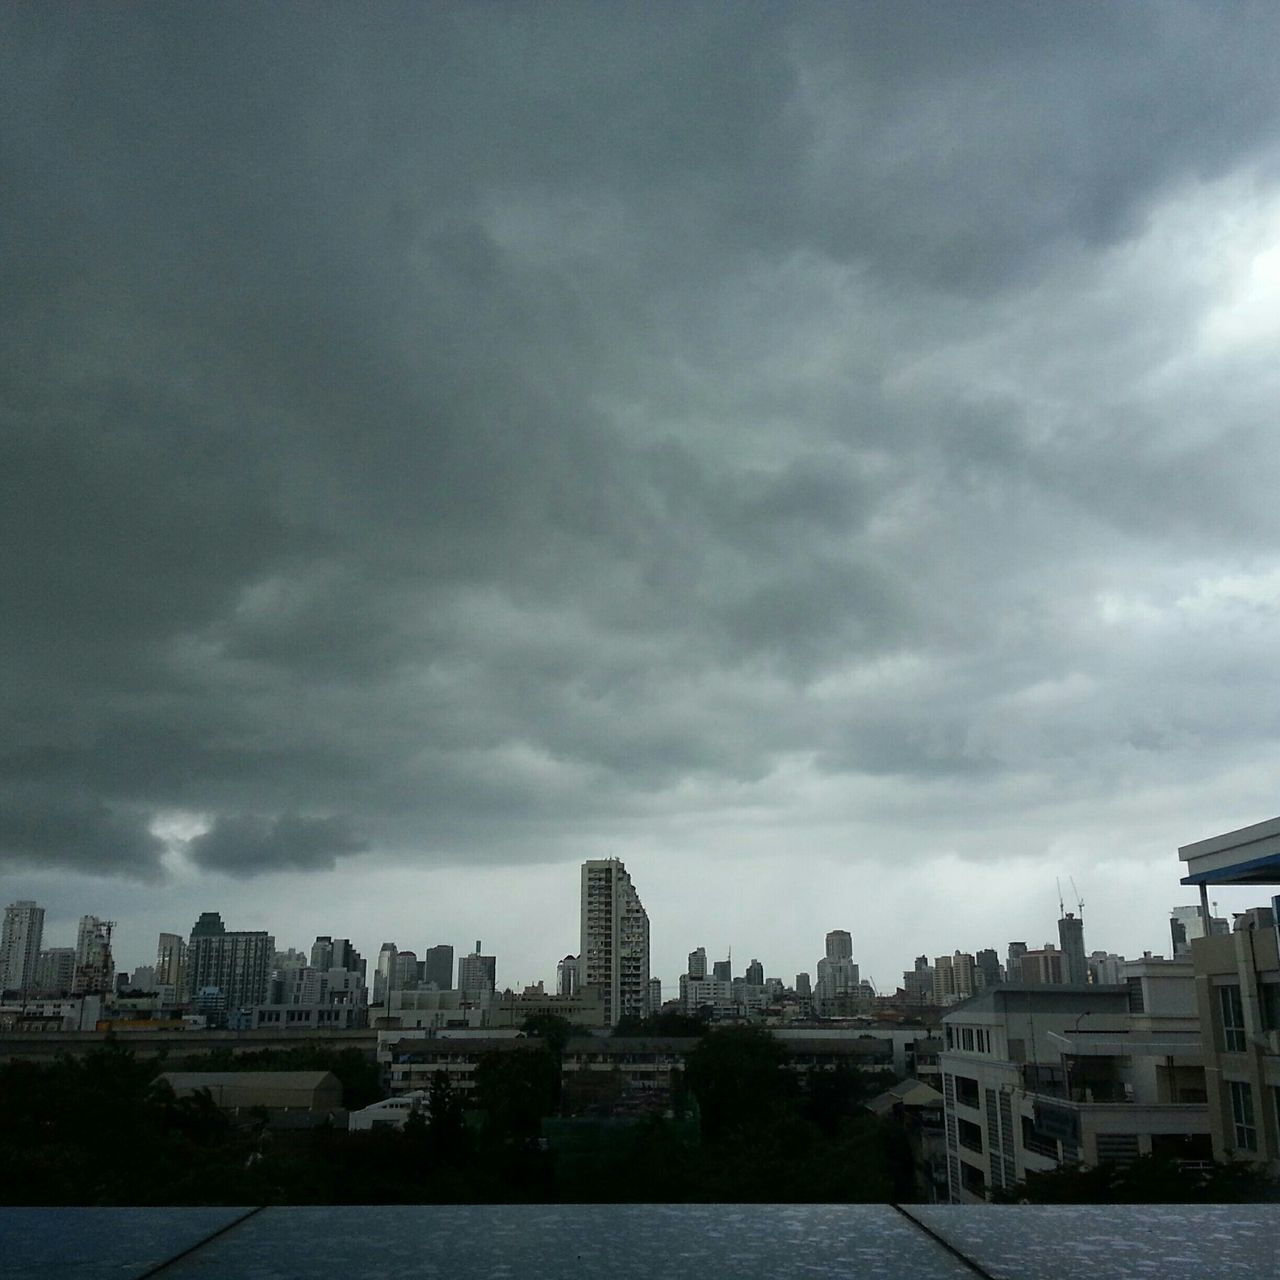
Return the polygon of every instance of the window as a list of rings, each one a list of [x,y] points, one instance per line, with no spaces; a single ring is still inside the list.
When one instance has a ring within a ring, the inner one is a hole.
[[[1258,1147],[1251,1086],[1247,1083],[1232,1081],[1230,1087],[1236,1149],[1247,1151],[1256,1151]]]
[[[1225,1052],[1244,1052],[1246,1047],[1243,1008],[1240,985],[1230,984],[1218,987],[1219,1003],[1223,1034],[1222,1047]]]
[[[977,1081],[971,1078],[960,1076],[955,1076],[954,1081],[956,1101],[960,1104],[973,1108],[979,1108],[979,1086]]]
[[[961,1046],[963,1050],[971,1052],[974,1050],[974,1030],[970,1027],[965,1027],[961,1029]]]
[[[1145,1012],[1145,1001],[1141,978],[1131,977],[1125,979],[1128,996],[1128,1007],[1130,1012]]]
[[[1269,1031],[1280,1030],[1280,983],[1268,982],[1260,985],[1260,998],[1263,1028]]]
[[[981,1154],[984,1150],[983,1145],[982,1131],[980,1126],[963,1119],[958,1119],[958,1139],[960,1146],[968,1150]]]
[[[960,1165],[961,1171],[961,1184],[964,1189],[974,1195],[985,1196],[986,1189],[985,1184],[985,1175],[981,1169],[962,1161]]]
[[[949,1024],[945,1026],[945,1040],[947,1049],[954,1049],[954,1028]]]

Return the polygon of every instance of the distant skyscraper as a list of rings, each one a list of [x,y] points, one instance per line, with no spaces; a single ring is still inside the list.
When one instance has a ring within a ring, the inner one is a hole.
[[[1006,978],[1009,983],[1019,983],[1023,981],[1022,974],[1021,959],[1028,953],[1028,944],[1023,941],[1013,941],[1008,944],[1008,956],[1006,968]]]
[[[395,963],[395,990],[416,990],[418,986],[419,968],[416,952],[406,950],[397,952]]]
[[[688,977],[693,980],[701,980],[707,977],[707,955],[705,947],[700,946],[689,953],[687,973]]]
[[[612,858],[585,861],[581,870],[581,914],[580,985],[600,989],[607,1024],[615,1026],[623,1015],[645,1016],[648,1010],[650,949],[648,917],[622,861]]]
[[[384,942],[381,946],[375,971],[373,998],[375,1004],[386,1004],[390,992],[396,988],[396,979],[397,975],[396,958],[398,954],[398,948],[394,942]]]
[[[1174,958],[1190,955],[1190,944],[1193,939],[1205,936],[1204,925],[1199,906],[1174,907],[1171,912],[1170,927]],[[1210,916],[1210,936],[1226,936],[1230,931],[1230,924],[1225,918]]]
[[[561,996],[572,996],[577,994],[579,983],[579,957],[575,955],[566,955],[557,965],[556,993]]]
[[[161,933],[158,938],[155,979],[158,988],[173,987],[173,997],[180,998],[184,987],[186,966],[187,942],[179,935],[168,933]]]
[[[1064,981],[1073,984],[1084,984],[1088,982],[1088,966],[1083,937],[1083,921],[1073,913],[1068,912],[1058,921],[1060,947],[1063,955]]]
[[[712,969],[712,976],[714,981],[723,982],[728,982],[732,981],[732,963],[730,959],[713,962]]]
[[[34,986],[43,936],[44,909],[31,900],[19,900],[6,907],[0,941],[0,989],[24,993]]]
[[[979,950],[975,956],[976,971],[980,976],[978,984],[984,987],[991,987],[1001,983],[1001,969],[998,954],[993,948]]]
[[[275,938],[264,931],[227,931],[218,912],[205,912],[199,917],[188,940],[186,988],[192,998],[214,990],[221,992],[227,1011],[267,1002]]]
[[[423,985],[428,989],[434,988],[442,991],[454,989],[454,947],[448,944],[438,944],[427,949],[424,956],[423,967]]]
[[[496,990],[496,956],[481,954],[482,943],[477,939],[474,952],[459,959],[458,968],[458,986],[465,996],[474,999],[478,997],[485,991],[492,992]]]
[[[112,923],[91,915],[85,915],[80,920],[76,948],[76,963],[72,991],[77,994],[90,994],[111,992],[115,987],[114,963],[111,946]]]
[[[829,932],[826,936],[825,944],[826,948],[826,959],[833,961],[848,961],[852,959],[853,953],[851,934],[847,931],[837,929]]]
[[[812,990],[811,975],[807,972],[800,972],[796,974],[795,985],[795,989],[797,996],[806,999],[811,998],[812,994]]]
[[[661,1010],[663,1001],[661,984],[661,980],[656,977],[649,978],[647,1000],[649,1014],[655,1014]]]
[[[753,959],[747,967],[745,973],[745,980],[748,985],[759,986],[764,986],[764,971],[762,963],[758,959]]]
[[[36,975],[36,988],[41,995],[67,995],[73,990],[75,967],[75,947],[61,947],[41,950]]]

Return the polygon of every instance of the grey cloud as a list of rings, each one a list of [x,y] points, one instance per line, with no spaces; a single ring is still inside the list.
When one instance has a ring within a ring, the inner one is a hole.
[[[310,817],[286,813],[274,820],[256,815],[219,816],[207,832],[186,842],[187,857],[199,867],[237,877],[246,878],[278,870],[314,871],[332,869],[339,857],[362,852],[367,848],[366,842],[355,833],[348,817]]]
[[[7,786],[0,792],[0,861],[17,870],[53,866],[123,875],[142,880],[158,880],[163,843],[149,832],[150,814],[106,805],[88,793],[63,782],[59,787]]]
[[[988,6],[979,11],[900,6],[581,9],[558,20],[507,10],[321,8],[308,20],[262,8],[22,14],[7,48],[3,289],[15,321],[0,339],[0,581],[7,597],[4,779],[107,816],[180,809],[214,818],[188,851],[196,866],[244,877],[273,866],[320,870],[367,846],[438,862],[551,856],[556,840],[664,818],[686,784],[734,801],[798,758],[827,779],[959,779],[979,790],[1024,767],[1060,774],[1102,742],[1168,745],[1224,733],[1206,694],[1194,714],[1173,706],[1175,676],[1088,629],[1100,592],[1216,558],[1263,556],[1275,530],[1265,437],[1225,365],[1203,372],[1208,404],[1149,389],[1194,341],[1207,298],[1191,287],[1177,309],[1153,287],[1107,309],[1090,292],[1184,186],[1257,167],[1261,191],[1276,121],[1265,11],[1242,23],[1195,6]],[[1111,699],[1126,675],[1135,689],[1116,715],[1009,701],[1078,667]],[[68,862],[153,874],[156,852],[134,832],[133,842],[67,835]],[[1139,715],[1146,692],[1166,709]]]

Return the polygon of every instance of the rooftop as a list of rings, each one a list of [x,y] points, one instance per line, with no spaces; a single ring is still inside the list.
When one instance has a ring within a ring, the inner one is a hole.
[[[1230,885],[1280,885],[1280,817],[1182,846],[1179,850],[1179,859],[1187,864],[1187,875],[1182,878],[1181,884]]]
[[[459,1279],[527,1273],[548,1280],[647,1280],[659,1276],[776,1280],[802,1272],[812,1280],[1027,1280],[1127,1280],[1136,1275],[1229,1275],[1239,1280],[1272,1280],[1280,1257],[1280,1205],[1084,1206],[700,1205],[444,1205],[186,1208],[0,1208],[0,1251],[8,1280],[43,1280],[54,1277],[182,1280],[197,1276],[274,1280],[302,1276],[375,1274],[384,1280],[446,1275]]]

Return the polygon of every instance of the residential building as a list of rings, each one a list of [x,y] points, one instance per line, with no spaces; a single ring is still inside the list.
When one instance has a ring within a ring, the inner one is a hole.
[[[408,950],[398,952],[395,961],[395,988],[402,990],[412,990],[417,988],[419,979],[419,964],[416,953]]]
[[[76,951],[74,947],[59,947],[40,951],[35,980],[35,990],[42,996],[55,996],[70,995],[74,980]]]
[[[904,971],[903,980],[903,992],[906,1003],[916,1005],[932,1005],[935,1001],[935,969],[929,962],[928,957],[923,955],[916,958],[913,969]]]
[[[1130,962],[1124,986],[1103,987],[1074,984],[1002,985],[982,990],[943,1016],[945,1046],[940,1058],[945,1102],[950,1195],[954,1203],[986,1200],[993,1190],[1013,1188],[1029,1174],[1072,1164],[1123,1163],[1150,1152],[1196,1163],[1208,1158],[1210,1128],[1191,966],[1186,963],[1155,959]]]
[[[975,956],[957,950],[953,955],[937,957],[934,962],[934,998],[939,1005],[948,1005],[967,998],[975,992]]]
[[[643,1017],[647,1011],[650,958],[649,919],[624,864],[617,858],[585,861],[581,870],[581,921],[580,980],[583,987],[600,987],[609,1025],[615,1025],[624,1014]]]
[[[977,986],[988,987],[997,985],[1005,979],[999,960],[998,954],[993,948],[978,950],[975,955],[975,982]]]
[[[173,994],[172,998],[177,999],[185,987],[187,948],[186,940],[177,934],[161,933],[158,939],[155,980],[158,990],[171,989]]]
[[[859,968],[852,960],[852,940],[849,931],[837,929],[827,933],[825,940],[825,956],[817,962],[817,978],[814,999],[815,1012],[823,1016],[849,1016],[862,1011],[862,993],[860,985]]]
[[[1063,953],[1047,942],[1042,949],[1025,951],[1020,960],[1020,982],[1029,985],[1058,985],[1066,981]]]
[[[687,974],[690,979],[704,979],[707,975],[707,955],[705,947],[700,946],[689,953],[687,964]]]
[[[421,985],[424,989],[449,990],[454,988],[454,947],[449,944],[438,944],[428,948],[424,954]]]
[[[136,968],[130,976],[126,989],[148,993],[153,993],[156,989],[155,970],[154,966],[144,965]]]
[[[835,962],[852,960],[853,951],[851,934],[847,930],[838,929],[828,932],[825,941],[825,959]]]
[[[572,996],[577,993],[579,986],[579,957],[575,955],[566,955],[557,965],[556,989],[558,994],[562,996]]]
[[[732,981],[732,963],[730,958],[725,960],[712,962],[712,976],[713,980],[727,983]]]
[[[1261,1162],[1273,1173],[1280,1172],[1280,951],[1275,924],[1280,900],[1280,817],[1182,847],[1178,853],[1188,872],[1181,883],[1200,887],[1202,924],[1199,935],[1189,940],[1195,976],[1215,1158]],[[1265,908],[1241,914],[1241,927],[1223,936],[1217,931],[1207,895],[1210,885],[1250,886],[1270,898],[1270,925]]]
[[[496,990],[496,956],[481,954],[482,944],[478,939],[475,944],[475,950],[470,954],[459,959],[458,968],[458,987],[465,997],[474,998],[484,991],[492,992]]]
[[[42,941],[45,910],[32,900],[19,900],[6,907],[0,941],[0,991],[26,992],[34,986]]]
[[[1089,982],[1099,985],[1118,985],[1124,982],[1123,970],[1127,962],[1124,956],[1114,953],[1095,951],[1088,957]],[[1187,954],[1180,954],[1173,958],[1187,958]]]
[[[657,1013],[661,1008],[663,1002],[661,980],[657,977],[650,977],[648,985],[647,1010],[651,1014]]]
[[[76,962],[72,989],[75,994],[107,993],[114,990],[115,978],[111,939],[114,923],[92,915],[84,915],[79,923],[76,947]]]
[[[1006,971],[1006,981],[1013,983],[1018,983],[1022,981],[1021,974],[1021,959],[1028,951],[1028,944],[1024,941],[1013,941],[1008,944]]]
[[[1206,936],[1225,936],[1231,931],[1229,922],[1225,918],[1209,915],[1209,928],[1206,934],[1203,915],[1199,906],[1178,906],[1171,909],[1170,930],[1174,958],[1190,956],[1190,944],[1193,939]]]
[[[374,1004],[386,1004],[389,993],[397,988],[397,973],[396,958],[398,954],[398,948],[394,942],[384,942],[380,949],[375,969],[373,999]]]
[[[1065,982],[1076,985],[1086,984],[1089,980],[1089,976],[1083,937],[1083,919],[1067,911],[1058,923],[1060,945],[1063,957],[1062,965]]]
[[[198,919],[188,940],[185,985],[197,1003],[216,1011],[219,1003],[210,993],[215,990],[222,993],[224,1008],[228,1010],[266,1003],[275,945],[275,938],[264,931],[228,931],[218,912],[204,912]]]
[[[765,978],[763,965],[758,959],[752,959],[745,971],[744,977],[747,984],[757,986],[764,986]]]

